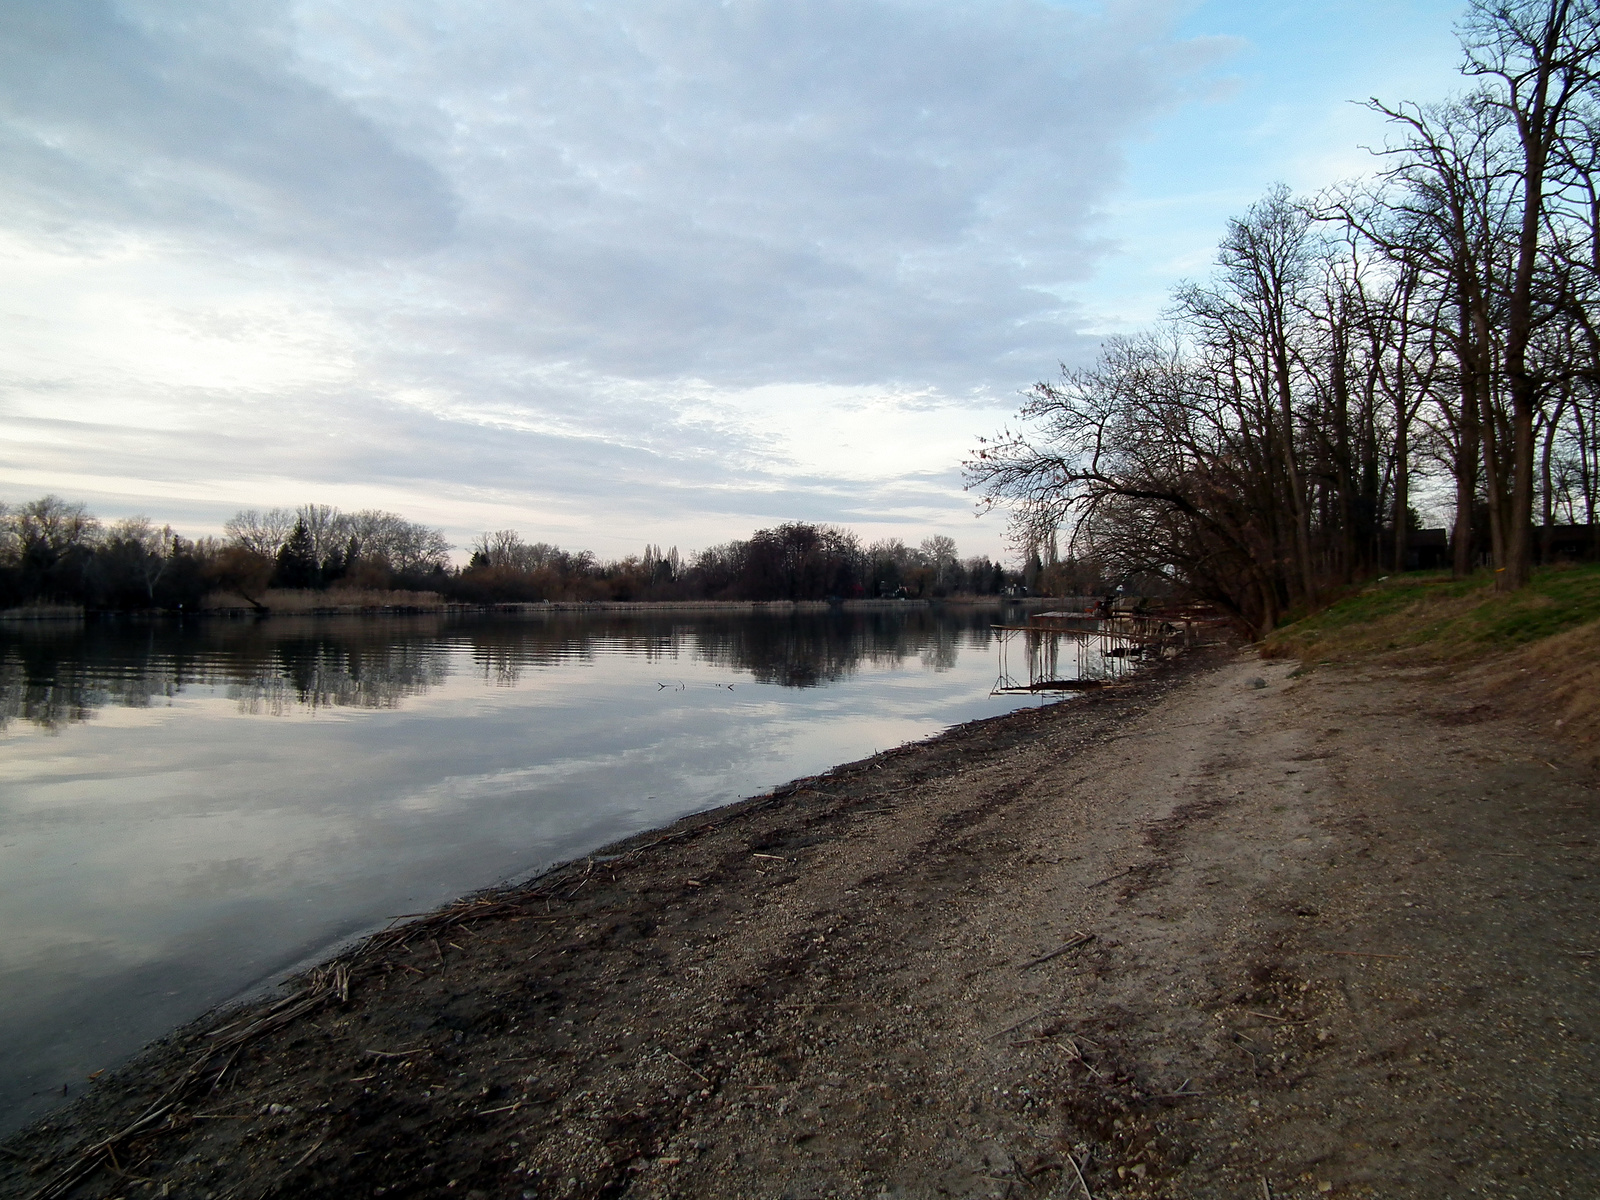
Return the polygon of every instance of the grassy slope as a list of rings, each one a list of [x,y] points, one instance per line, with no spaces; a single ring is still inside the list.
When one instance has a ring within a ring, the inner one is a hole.
[[[1457,581],[1443,574],[1421,573],[1387,578],[1364,587],[1324,609],[1283,626],[1265,641],[1261,651],[1268,657],[1298,657],[1308,668],[1323,662],[1369,659],[1414,665],[1434,665],[1459,675],[1494,699],[1495,705],[1533,720],[1594,750],[1600,743],[1600,564],[1584,564],[1539,569],[1528,589],[1506,595],[1495,592],[1488,574]]]

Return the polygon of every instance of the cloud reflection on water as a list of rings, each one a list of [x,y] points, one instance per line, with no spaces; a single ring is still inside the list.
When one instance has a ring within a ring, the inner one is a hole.
[[[415,911],[762,788],[1030,701],[994,696],[994,608],[879,612],[556,614],[535,618],[293,618],[197,624],[92,623],[0,631],[0,929],[0,1131],[59,1098],[61,1084],[112,1064],[180,1021],[395,913]]]

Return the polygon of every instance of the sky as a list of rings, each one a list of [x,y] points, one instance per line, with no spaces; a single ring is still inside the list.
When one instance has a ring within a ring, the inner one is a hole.
[[[215,534],[237,509],[309,502],[391,510],[444,529],[461,557],[477,532],[496,528],[616,558],[655,543],[690,551],[790,519],[846,524],[866,538],[952,536],[963,554],[1005,554],[1004,521],[961,489],[960,461],[1014,413],[1028,385],[1093,356],[1102,337],[1156,320],[1174,283],[1206,273],[1225,223],[1278,181],[1309,192],[1367,172],[1384,127],[1354,100],[1438,99],[1457,87],[1456,3],[973,0],[0,0],[0,501],[57,492],[110,519],[141,512],[190,536]]]

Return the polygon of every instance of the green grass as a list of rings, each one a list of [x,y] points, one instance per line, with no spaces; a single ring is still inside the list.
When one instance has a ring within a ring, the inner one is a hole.
[[[1453,581],[1447,573],[1409,573],[1380,580],[1360,588],[1320,610],[1283,625],[1266,640],[1262,650],[1270,656],[1296,656],[1310,662],[1387,651],[1416,651],[1425,657],[1443,659],[1474,657],[1539,641],[1600,619],[1600,563],[1537,568],[1529,587],[1513,593],[1496,593],[1489,573]]]

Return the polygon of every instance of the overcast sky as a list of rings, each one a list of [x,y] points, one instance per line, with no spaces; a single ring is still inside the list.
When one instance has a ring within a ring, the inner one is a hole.
[[[392,509],[443,528],[459,547],[490,527],[616,557],[652,542],[696,548],[790,518],[843,523],[870,537],[951,534],[964,554],[1002,550],[1002,518],[975,518],[958,469],[975,438],[1003,424],[1026,385],[1092,353],[1102,335],[1151,320],[1174,281],[1206,271],[1223,224],[1278,180],[1311,190],[1363,171],[1383,130],[1349,100],[1438,97],[1455,87],[1454,2],[1052,4],[1043,0],[307,0],[0,0],[0,500],[57,491],[110,518],[140,511],[193,535],[216,532],[235,509],[305,502]]]

